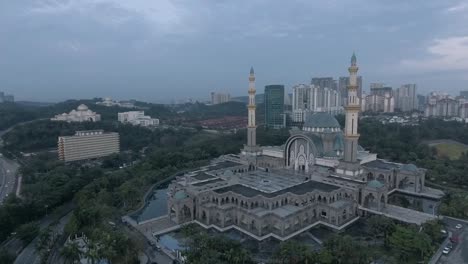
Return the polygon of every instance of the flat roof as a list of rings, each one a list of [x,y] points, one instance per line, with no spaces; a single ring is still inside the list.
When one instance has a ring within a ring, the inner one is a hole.
[[[223,179],[217,178],[216,179],[205,181],[197,183],[192,184],[192,186],[194,186],[198,187],[213,183],[217,182],[224,181]]]
[[[399,167],[397,164],[387,162],[378,159],[364,164],[362,165],[365,167],[375,168],[389,170],[400,168]]]
[[[191,177],[197,180],[202,181],[202,180],[206,180],[214,178],[214,176],[212,176],[204,172],[198,172],[196,175],[192,176]]]
[[[329,192],[335,190],[340,189],[340,187],[310,180],[306,182],[287,188],[274,192],[270,193],[266,193],[240,184],[233,185],[214,190],[215,192],[219,193],[223,193],[231,191],[242,195],[246,197],[253,197],[259,195],[269,198],[281,195],[289,192],[298,195],[302,195],[315,190],[325,192]]]
[[[223,161],[216,164],[212,165],[209,166],[209,170],[216,170],[226,168],[242,165],[239,163],[237,163],[229,161]]]

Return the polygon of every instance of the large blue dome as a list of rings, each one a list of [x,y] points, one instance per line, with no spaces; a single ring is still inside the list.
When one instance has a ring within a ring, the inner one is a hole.
[[[335,117],[330,114],[323,112],[317,112],[319,113],[307,114],[304,123],[304,127],[311,128],[325,128],[323,129],[332,128],[336,128],[340,129],[340,126],[338,122]]]

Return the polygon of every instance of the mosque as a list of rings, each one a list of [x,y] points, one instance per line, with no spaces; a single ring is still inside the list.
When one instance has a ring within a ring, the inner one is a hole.
[[[73,110],[68,113],[64,113],[54,116],[56,117],[51,118],[51,121],[55,121],[76,122],[96,122],[101,121],[101,115],[96,113],[96,112],[91,111],[86,105],[82,104],[78,106],[76,110],[73,109]]]
[[[442,192],[425,186],[425,169],[419,168],[411,164],[400,164],[378,159],[377,155],[364,150],[358,143],[358,126],[360,103],[357,94],[357,59],[353,53],[349,69],[350,79],[347,102],[345,109],[346,120],[344,131],[332,115],[325,113],[314,113],[306,117],[302,129],[295,128],[290,131],[290,136],[284,145],[261,147],[256,144],[255,103],[255,76],[253,68],[250,70],[247,137],[247,143],[239,154],[225,155],[215,160],[209,165],[179,177],[170,184],[168,194],[168,214],[171,220],[177,224],[193,222],[207,228],[214,228],[222,232],[234,228],[258,240],[273,237],[282,240],[286,240],[317,225],[323,225],[336,230],[340,230],[351,224],[359,218],[370,213],[383,215],[407,222],[418,224],[436,218],[436,216],[388,204],[388,196],[395,191],[417,196],[440,199]]]

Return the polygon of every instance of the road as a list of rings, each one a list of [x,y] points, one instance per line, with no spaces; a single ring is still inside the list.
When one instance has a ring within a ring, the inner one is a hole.
[[[56,233],[62,233],[67,221],[68,221],[72,214],[74,207],[73,203],[68,203],[62,207],[62,212],[59,216],[55,215],[49,215],[42,219],[39,225],[40,229],[42,230],[46,228],[50,225],[57,220],[59,220],[58,224],[54,226],[51,226],[52,231]],[[40,257],[36,249],[36,245],[38,238],[36,237],[32,242],[25,247],[17,257],[14,264],[40,264]]]
[[[451,236],[458,236],[459,240],[458,244],[454,244],[454,247],[448,255],[442,255],[442,256],[437,263],[442,264],[461,264],[468,263],[468,222],[444,217],[444,222],[448,231],[450,231],[454,234]],[[463,227],[460,229],[456,229],[455,226],[460,223]]]
[[[7,159],[1,154],[0,155],[0,204],[4,203],[3,202],[8,196],[9,195],[15,191],[16,175],[19,165],[15,162],[11,160]]]

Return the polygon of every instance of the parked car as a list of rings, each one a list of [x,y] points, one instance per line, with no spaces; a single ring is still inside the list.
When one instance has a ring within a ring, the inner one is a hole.
[[[449,254],[450,250],[450,248],[446,247],[445,247],[442,252],[444,254]]]
[[[453,244],[452,243],[448,243],[446,246],[447,248],[452,249],[453,249]]]
[[[462,225],[460,224],[458,224],[454,227],[457,229],[461,229],[462,227]]]
[[[459,240],[458,236],[452,236],[450,239],[451,242],[454,243],[458,243],[459,241]]]
[[[440,231],[443,235],[447,235],[447,231],[445,229],[441,229]]]

